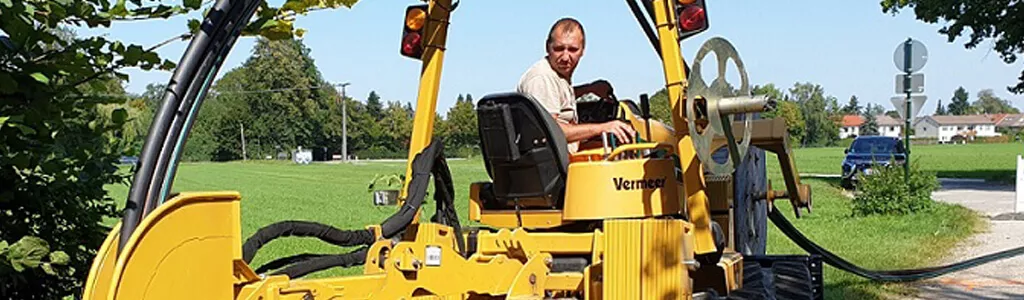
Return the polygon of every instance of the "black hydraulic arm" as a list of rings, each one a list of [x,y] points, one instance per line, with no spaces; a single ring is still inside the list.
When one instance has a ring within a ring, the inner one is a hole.
[[[178,161],[191,125],[211,83],[240,34],[242,29],[253,16],[261,0],[219,0],[213,6],[190,43],[165,90],[162,104],[151,125],[138,163],[122,218],[122,224],[118,246],[118,252],[122,249],[142,219],[155,208],[169,193]]]

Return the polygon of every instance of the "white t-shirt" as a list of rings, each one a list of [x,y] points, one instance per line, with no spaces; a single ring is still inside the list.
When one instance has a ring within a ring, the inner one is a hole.
[[[578,120],[576,112],[575,97],[573,87],[570,81],[559,76],[551,67],[549,63],[546,59],[542,59],[530,67],[521,77],[516,89],[519,93],[530,96],[536,100],[546,109],[549,114],[557,116],[556,121],[569,124],[576,124]],[[578,142],[568,143],[568,149],[570,153],[576,152],[578,148]]]

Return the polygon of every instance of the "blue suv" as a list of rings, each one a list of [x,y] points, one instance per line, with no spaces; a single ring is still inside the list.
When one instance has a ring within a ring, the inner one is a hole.
[[[905,148],[899,138],[882,136],[862,136],[856,138],[850,146],[844,151],[846,154],[842,164],[842,176],[841,185],[845,188],[852,188],[856,183],[859,176],[870,176],[873,171],[873,167],[877,165],[884,166],[892,164],[901,164],[905,162],[906,157]]]

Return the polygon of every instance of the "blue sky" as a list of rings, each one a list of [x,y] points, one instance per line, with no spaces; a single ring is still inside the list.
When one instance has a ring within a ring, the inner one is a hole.
[[[893,80],[897,72],[892,61],[895,46],[911,36],[928,46],[929,60],[924,70],[928,100],[920,115],[932,113],[939,98],[947,105],[956,86],[966,87],[973,101],[978,90],[989,88],[1018,108],[1024,108],[1024,95],[1012,95],[1004,88],[1015,83],[1023,67],[1021,62],[1010,65],[1003,63],[988,41],[972,51],[963,48],[964,38],[949,44],[937,31],[941,26],[915,21],[911,10],[896,16],[882,13],[878,1],[707,1],[711,29],[682,43],[684,57],[691,61],[704,40],[720,35],[735,44],[746,66],[752,84],[774,83],[781,87],[790,87],[796,82],[815,82],[843,103],[856,94],[862,103],[876,103],[891,109],[890,97],[895,96]],[[640,93],[653,93],[664,85],[661,63],[623,1],[493,1],[465,0],[453,15],[437,109],[443,113],[453,104],[458,94],[470,93],[477,99],[486,94],[512,90],[522,72],[543,56],[543,43],[550,24],[562,16],[572,16],[583,22],[587,35],[587,49],[574,78],[576,84],[601,78],[611,81],[619,97],[637,99]],[[363,0],[351,9],[317,11],[298,18],[297,26],[309,30],[303,38],[324,77],[330,82],[349,82],[348,95],[361,100],[373,89],[385,100],[415,101],[420,63],[398,55],[404,8],[419,1],[385,1]],[[83,34],[104,34],[129,42],[149,46],[186,31],[187,16],[166,20],[120,23],[113,29],[91,30]],[[168,81],[171,72],[130,70],[131,80],[126,88],[131,92],[142,92],[147,83]],[[241,64],[249,55],[255,38],[240,38],[220,74]],[[188,42],[177,42],[158,50],[163,57],[177,62]]]

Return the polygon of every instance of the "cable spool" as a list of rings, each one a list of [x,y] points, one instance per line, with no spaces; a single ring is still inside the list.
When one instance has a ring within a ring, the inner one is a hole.
[[[736,165],[746,154],[750,144],[753,113],[765,111],[774,107],[774,101],[763,96],[752,97],[748,77],[743,63],[733,45],[723,38],[715,37],[705,42],[699,50],[691,68],[686,93],[686,117],[690,136],[698,156],[707,171],[717,175],[732,174]],[[710,85],[705,82],[702,76],[703,59],[710,53],[714,53],[717,59],[717,75]],[[726,71],[729,60],[734,63],[740,78],[739,88],[726,80]],[[742,137],[737,141],[733,127],[736,114],[743,114]],[[729,157],[723,162],[714,161],[713,152],[724,146],[728,147]]]

